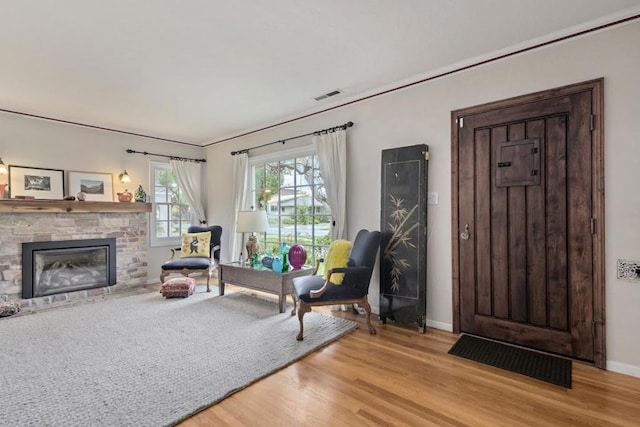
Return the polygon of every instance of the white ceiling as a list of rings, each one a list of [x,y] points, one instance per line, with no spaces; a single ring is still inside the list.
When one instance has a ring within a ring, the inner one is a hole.
[[[3,1],[0,7],[0,109],[26,113],[203,145],[337,105],[480,60],[640,13],[640,0],[182,0],[25,0]],[[313,98],[338,88],[344,93],[319,102]]]

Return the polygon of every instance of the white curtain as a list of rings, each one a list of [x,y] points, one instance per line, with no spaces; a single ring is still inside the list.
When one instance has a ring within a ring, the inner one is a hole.
[[[229,240],[229,251],[227,255],[229,260],[238,260],[243,247],[242,236],[239,236],[236,230],[236,220],[239,211],[245,209],[247,196],[247,189],[249,181],[248,153],[241,153],[233,156],[233,178],[232,187],[235,191],[234,196],[232,225],[231,234]]]
[[[207,223],[206,213],[203,204],[202,200],[201,167],[200,163],[196,162],[177,160],[172,159],[170,163],[177,177],[179,185],[189,204],[193,210],[195,215],[195,219],[197,223],[202,225]]]
[[[327,195],[328,203],[332,213],[334,224],[332,230],[332,240],[341,239],[347,239],[346,194],[346,166],[347,162],[346,153],[346,130],[338,130],[336,131],[313,136],[312,140],[318,157],[321,176],[323,180]]]

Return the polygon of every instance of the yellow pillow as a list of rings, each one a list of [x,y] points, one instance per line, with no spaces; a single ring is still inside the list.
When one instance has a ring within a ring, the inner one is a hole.
[[[201,232],[199,233],[186,233],[182,235],[181,258],[190,257],[210,257],[210,246],[211,232]]]
[[[328,270],[335,268],[346,267],[348,263],[350,251],[352,247],[352,242],[345,240],[335,240],[330,244],[324,263],[325,271],[323,278],[326,280],[328,276]],[[331,275],[331,283],[338,285],[340,285],[344,278],[344,273],[335,273]]]

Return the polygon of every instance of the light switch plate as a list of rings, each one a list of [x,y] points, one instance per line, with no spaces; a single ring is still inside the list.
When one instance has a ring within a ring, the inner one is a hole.
[[[430,205],[437,205],[438,203],[438,192],[427,192],[427,204]]]

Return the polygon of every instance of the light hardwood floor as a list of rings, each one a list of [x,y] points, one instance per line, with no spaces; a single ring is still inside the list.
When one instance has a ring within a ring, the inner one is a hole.
[[[640,378],[604,371],[580,362],[573,362],[573,389],[568,389],[449,355],[447,351],[456,341],[458,335],[429,328],[422,336],[413,328],[376,324],[378,335],[369,335],[363,317],[335,311],[331,314],[359,321],[359,329],[282,370],[257,382],[181,423],[180,427],[221,426],[509,426],[640,426]]]

